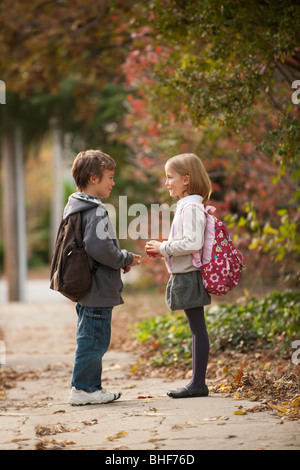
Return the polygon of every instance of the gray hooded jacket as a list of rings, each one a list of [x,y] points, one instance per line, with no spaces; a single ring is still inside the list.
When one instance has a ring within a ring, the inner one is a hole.
[[[79,304],[88,307],[111,307],[124,303],[121,295],[123,287],[120,270],[133,262],[133,255],[125,250],[121,250],[118,240],[104,204],[98,199],[89,195],[77,192],[72,194],[69,199],[64,211],[63,218],[65,218],[73,213],[82,212],[82,230],[84,247],[88,255],[90,267],[93,268],[95,261],[100,264],[93,275],[92,285],[89,291],[83,298],[79,300]]]

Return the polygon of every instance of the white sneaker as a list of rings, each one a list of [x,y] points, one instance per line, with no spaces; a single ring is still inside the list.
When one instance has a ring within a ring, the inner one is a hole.
[[[74,387],[72,387],[69,398],[68,403],[72,405],[98,404],[102,404],[111,402],[116,400],[121,397],[121,393],[117,392],[109,392],[103,389],[93,392],[89,393],[82,390],[78,390]]]

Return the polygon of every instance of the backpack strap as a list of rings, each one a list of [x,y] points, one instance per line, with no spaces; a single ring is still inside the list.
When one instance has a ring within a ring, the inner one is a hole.
[[[76,231],[74,221],[72,217],[72,215],[70,215],[69,218],[71,224],[73,229],[74,235],[74,245],[75,243],[77,250],[80,246],[76,235]]]
[[[195,267],[199,268],[203,265],[207,264],[211,259],[212,252],[215,235],[215,221],[213,216],[209,212],[215,212],[216,208],[213,206],[204,206],[203,204],[195,202],[191,202],[186,205],[194,205],[199,206],[201,210],[205,213],[206,217],[206,225],[204,233],[204,240],[202,250],[202,257],[199,252],[193,253],[193,260],[192,262]]]
[[[74,235],[74,244],[75,244],[77,249],[83,247],[83,238],[81,234],[81,239],[79,241],[76,234],[76,230],[74,221],[72,217],[72,215],[70,215],[69,218],[73,229]],[[93,275],[95,275],[97,270],[101,265],[100,263],[93,259],[93,265],[91,269],[92,276]],[[82,215],[80,212],[80,219],[82,222]]]
[[[204,235],[204,242],[202,252],[202,264],[204,265],[208,263],[211,259],[213,246],[215,237],[215,220],[214,218],[209,211],[213,213],[215,212],[216,208],[213,206],[207,206],[204,211],[206,215],[206,225]]]

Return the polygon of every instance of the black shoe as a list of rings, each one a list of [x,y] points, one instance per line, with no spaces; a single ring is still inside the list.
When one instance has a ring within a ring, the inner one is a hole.
[[[167,393],[168,396],[174,398],[180,398],[199,397],[203,397],[208,396],[209,392],[208,387],[205,385],[201,387],[196,389],[188,389],[188,388],[184,386],[185,387],[175,390],[169,390]]]

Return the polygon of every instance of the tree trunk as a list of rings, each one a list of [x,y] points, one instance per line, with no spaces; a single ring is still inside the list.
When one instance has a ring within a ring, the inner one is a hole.
[[[63,214],[64,192],[63,182],[64,182],[63,148],[62,139],[62,133],[58,128],[54,127],[53,132],[53,173],[54,177],[53,186],[52,200],[51,217],[51,238],[50,255],[52,255],[53,250],[56,239],[57,233],[61,220]]]
[[[3,187],[3,223],[4,245],[4,261],[5,275],[8,285],[8,301],[25,301],[25,296],[27,263],[26,242],[25,211],[25,204],[23,174],[23,158],[21,132],[12,125],[8,126],[2,137]]]

